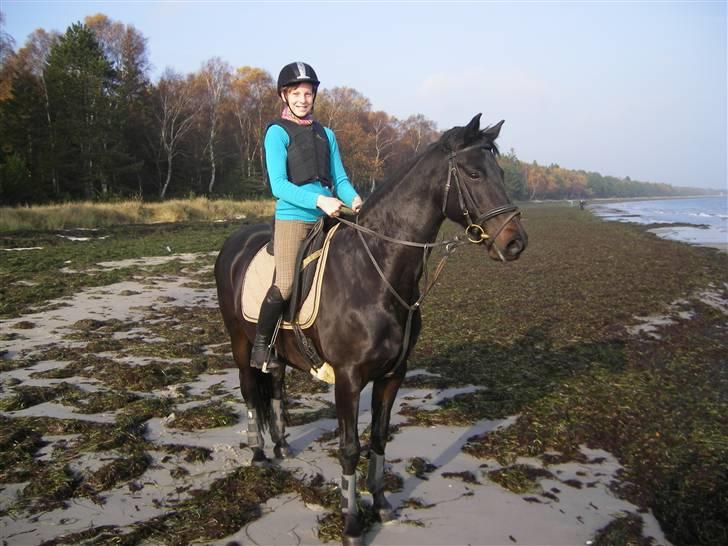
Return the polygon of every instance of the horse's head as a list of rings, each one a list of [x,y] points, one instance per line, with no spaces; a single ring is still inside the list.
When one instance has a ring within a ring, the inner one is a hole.
[[[495,142],[504,121],[482,130],[479,126],[481,114],[477,114],[466,127],[455,127],[445,132],[439,142],[440,147],[446,154],[448,161],[448,174],[442,210],[447,217],[465,227],[468,239],[475,244],[484,244],[493,259],[504,261],[516,260],[527,245],[527,236],[520,223],[520,212],[511,202],[506,193],[502,170],[497,162],[498,151]]]

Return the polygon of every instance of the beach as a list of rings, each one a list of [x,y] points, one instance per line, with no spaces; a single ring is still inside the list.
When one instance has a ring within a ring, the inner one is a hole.
[[[651,232],[665,239],[714,248],[728,252],[728,196],[724,195],[661,199],[620,201],[612,200],[605,202],[592,204],[589,209],[602,218],[614,221],[632,222],[642,225],[649,225]]]
[[[368,521],[364,544],[607,545],[622,539],[647,544],[722,544],[728,535],[726,420],[728,316],[728,255],[712,248],[669,241],[651,225],[606,221],[585,210],[553,202],[522,207],[529,247],[517,263],[495,263],[477,246],[459,249],[423,307],[423,329],[392,414],[392,436],[386,452],[387,487],[397,518],[383,526],[367,516],[368,492],[361,492],[362,509]],[[295,371],[288,372],[289,437],[295,456],[263,468],[250,467],[251,453],[245,444],[246,412],[217,304],[212,269],[217,249],[236,223],[204,225],[108,228],[76,241],[52,232],[4,234],[2,276],[7,290],[0,328],[0,536],[5,544],[238,544],[281,545],[338,543],[338,445],[332,387]],[[372,388],[362,394],[359,428],[365,446]],[[449,223],[443,230],[449,235],[460,229]]]

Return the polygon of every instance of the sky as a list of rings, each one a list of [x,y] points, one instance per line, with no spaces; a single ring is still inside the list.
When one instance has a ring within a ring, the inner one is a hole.
[[[97,12],[135,28],[147,38],[153,81],[168,67],[182,73],[197,72],[205,61],[217,56],[234,67],[251,66],[267,70],[275,79],[283,64],[304,60],[315,68],[324,88],[353,87],[370,101],[372,108],[403,119],[418,113],[434,121],[440,130],[467,123],[476,113],[483,113],[482,123],[489,125],[505,120],[498,142],[502,151],[514,150],[520,160],[678,186],[728,189],[728,61],[726,1],[424,1],[153,1],[70,1],[0,0],[0,10],[5,16],[4,30],[20,48],[34,28],[64,32],[71,24]]]

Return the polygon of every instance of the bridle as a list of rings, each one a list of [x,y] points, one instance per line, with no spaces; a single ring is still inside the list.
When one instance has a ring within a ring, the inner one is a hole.
[[[370,260],[389,291],[408,311],[402,349],[395,365],[384,377],[391,377],[403,362],[407,353],[410,341],[412,317],[435,284],[444,268],[446,261],[457,247],[470,243],[477,244],[484,243],[490,249],[493,245],[501,261],[507,261],[495,241],[506,226],[521,215],[519,210],[513,203],[496,207],[472,220],[471,212],[476,210],[474,200],[467,187],[462,185],[460,179],[460,170],[456,160],[458,155],[477,148],[489,150],[488,147],[478,144],[448,153],[448,175],[445,187],[442,208],[443,215],[447,218],[447,208],[450,189],[454,179],[457,192],[459,206],[468,223],[465,230],[466,240],[455,238],[432,243],[422,243],[393,238],[379,233],[358,223],[358,216],[354,222],[337,216],[338,221],[355,229],[363,245]],[[392,243],[423,249],[422,265],[425,278],[425,287],[416,302],[410,304],[399,294],[389,281],[373,255],[364,237],[364,233]],[[428,272],[427,263],[431,250],[441,246],[444,250],[443,256],[435,269],[432,280],[428,280]],[[491,237],[487,232],[485,223],[493,218],[510,213],[506,220]],[[521,236],[525,238],[521,225],[517,224]],[[466,202],[470,201],[470,210]]]
[[[521,215],[519,208],[512,204],[508,204],[496,207],[485,213],[478,216],[473,220],[470,211],[476,211],[475,202],[467,187],[461,184],[460,175],[460,169],[456,160],[457,156],[465,152],[475,149],[491,150],[479,143],[456,151],[451,151],[448,155],[448,177],[445,185],[442,209],[443,216],[447,217],[447,208],[451,181],[454,180],[458,198],[458,205],[469,225],[465,228],[465,234],[469,242],[476,244],[485,243],[488,248],[494,247],[501,261],[506,261],[500,249],[495,241],[506,226]],[[492,236],[488,233],[485,227],[486,222],[496,217],[507,213],[511,213]],[[467,201],[471,204],[469,209]],[[522,231],[519,224],[519,231]]]

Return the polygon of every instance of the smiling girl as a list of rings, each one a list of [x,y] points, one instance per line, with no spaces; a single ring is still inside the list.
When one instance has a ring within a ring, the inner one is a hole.
[[[266,362],[273,333],[292,291],[295,263],[299,247],[321,215],[338,216],[340,208],[345,205],[358,212],[363,202],[347,177],[333,131],[314,120],[312,115],[319,81],[313,67],[300,61],[285,65],[278,76],[277,91],[284,107],[281,116],[268,126],[264,141],[265,160],[272,193],[276,199],[274,241],[275,278],[261,306],[251,358],[251,366],[267,370],[280,366],[273,358]]]

